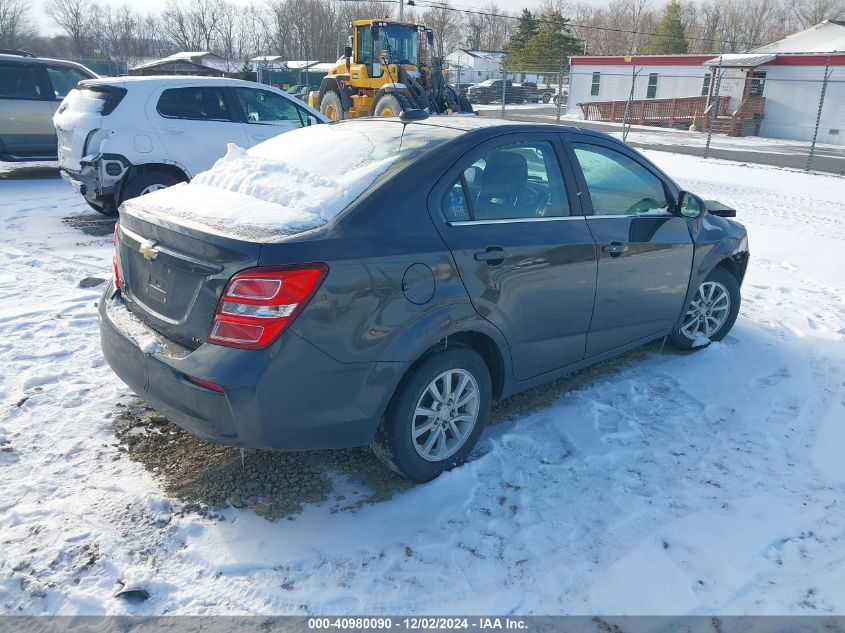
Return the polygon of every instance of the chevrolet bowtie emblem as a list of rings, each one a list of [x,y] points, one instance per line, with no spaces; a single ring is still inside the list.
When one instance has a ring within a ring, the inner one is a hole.
[[[147,260],[151,260],[155,259],[159,252],[155,247],[155,243],[151,241],[145,240],[140,245],[138,249],[139,253]]]

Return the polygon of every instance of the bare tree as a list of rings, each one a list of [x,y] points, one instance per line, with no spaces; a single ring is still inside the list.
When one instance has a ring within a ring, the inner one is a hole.
[[[807,28],[828,19],[834,19],[845,18],[845,2],[842,0],[794,0],[791,4],[791,10],[798,22],[799,28]]]
[[[460,45],[461,33],[460,24],[456,14],[452,11],[447,2],[441,5],[434,6],[426,11],[420,16],[423,24],[432,29],[434,40],[434,51],[435,55],[442,57],[456,49]]]
[[[15,49],[22,47],[29,39],[35,35],[35,29],[30,14],[28,0],[0,0],[0,48]]]
[[[99,7],[91,0],[49,0],[45,8],[45,12],[65,33],[69,37],[73,44],[77,55],[84,56],[91,54],[91,37],[94,33],[99,20]]]

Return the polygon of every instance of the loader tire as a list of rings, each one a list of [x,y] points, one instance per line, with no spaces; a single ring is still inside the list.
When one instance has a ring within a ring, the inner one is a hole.
[[[319,108],[321,113],[331,120],[336,121],[344,119],[345,115],[342,106],[339,94],[333,91],[327,91],[324,94],[320,102]]]
[[[392,93],[385,94],[380,97],[373,110],[373,116],[378,117],[387,117],[400,116],[406,109],[411,109],[411,105],[405,96]]]

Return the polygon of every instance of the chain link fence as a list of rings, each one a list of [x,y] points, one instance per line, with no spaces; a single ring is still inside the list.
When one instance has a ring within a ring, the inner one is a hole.
[[[484,68],[449,69],[450,82],[458,86],[481,116],[540,122],[556,122],[598,129],[640,148],[653,148],[707,157],[724,158],[845,175],[845,66],[825,63],[823,57],[806,66],[794,64],[729,67],[714,60],[712,65],[667,66],[589,65],[560,60],[539,66],[514,68],[500,64]]]

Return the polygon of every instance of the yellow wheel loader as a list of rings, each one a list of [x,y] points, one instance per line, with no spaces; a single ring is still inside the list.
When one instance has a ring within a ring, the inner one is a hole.
[[[442,58],[432,56],[430,65],[421,61],[421,37],[425,38],[428,48],[432,48],[432,31],[423,26],[382,20],[357,20],[351,23],[353,33],[341,59],[328,73],[321,83],[320,90],[309,93],[309,104],[333,120],[370,116],[399,116],[412,110],[421,110],[429,114],[473,113],[470,103],[445,80]]]

